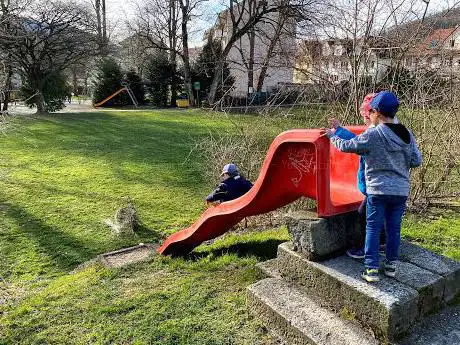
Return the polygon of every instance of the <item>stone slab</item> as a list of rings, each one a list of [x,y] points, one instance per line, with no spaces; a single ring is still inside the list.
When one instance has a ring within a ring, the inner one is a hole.
[[[119,268],[130,264],[139,262],[147,260],[151,255],[155,254],[155,250],[158,246],[150,244],[145,244],[141,243],[139,245],[118,250],[102,254],[99,257],[100,261],[105,265],[109,267],[115,268]]]
[[[300,253],[293,251],[291,242],[280,244],[278,251],[278,268],[283,278],[308,294],[316,296],[322,301],[323,305],[338,311],[345,311],[352,315],[364,325],[371,328],[379,338],[394,340],[406,334],[415,323],[419,315],[418,305],[419,301],[419,293],[414,289],[394,279],[388,278],[383,276],[380,282],[372,284],[365,282],[360,276],[363,267],[362,263],[345,256],[340,257],[321,262],[313,262],[308,260]]]
[[[352,321],[342,319],[333,312],[320,306],[314,301],[280,279],[269,278],[258,282],[248,287],[247,292],[247,302],[250,311],[260,318],[268,329],[287,344],[304,345],[378,345],[378,341]]]
[[[265,276],[273,278],[281,278],[281,276],[279,272],[278,267],[277,259],[275,258],[276,259],[272,259],[256,264],[256,266]]]
[[[460,294],[460,262],[451,259],[434,253],[430,251],[406,241],[402,241],[400,249],[400,259],[403,261],[409,262],[424,269],[444,277],[444,284],[443,301],[448,303]]]
[[[293,244],[295,250],[303,253],[309,260],[320,261],[342,253],[346,250],[348,243],[347,238],[352,237],[355,232],[359,231],[360,226],[356,212],[324,218],[318,218],[315,212],[303,211],[297,211],[285,216],[285,221],[292,240]]]
[[[445,278],[408,262],[401,261],[397,263],[397,267],[395,279],[404,284],[416,290],[419,294],[419,312],[421,316],[441,309],[442,305],[445,286]]]

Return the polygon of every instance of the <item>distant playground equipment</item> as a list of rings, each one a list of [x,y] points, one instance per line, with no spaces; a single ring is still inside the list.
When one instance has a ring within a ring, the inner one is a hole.
[[[189,227],[171,235],[157,251],[162,254],[186,254],[205,241],[220,236],[246,217],[269,212],[292,202],[301,197],[306,197],[317,201],[317,212],[320,217],[328,217],[357,210],[363,199],[363,194],[357,189],[357,173],[359,162],[358,156],[343,153],[335,149],[319,129],[299,129],[285,132],[281,134],[274,140],[269,149],[258,178],[249,192],[239,198],[208,209],[204,212],[196,222]],[[357,135],[365,130],[364,126],[353,126],[347,128]]]
[[[190,104],[189,105],[189,101],[187,95],[183,94],[185,95],[179,95],[176,100],[176,106],[179,108],[188,108]]]
[[[94,105],[95,108],[99,107],[103,105],[115,97],[119,94],[125,91],[129,96],[135,107],[137,108],[139,104],[131,88],[128,83],[124,82],[120,83],[123,87],[111,95],[100,102],[95,104]]]

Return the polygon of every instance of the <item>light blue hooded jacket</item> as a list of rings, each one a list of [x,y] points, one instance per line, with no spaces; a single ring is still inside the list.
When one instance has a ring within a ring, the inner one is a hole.
[[[406,129],[403,125],[399,125],[406,133],[409,140],[406,142],[389,127],[389,125],[379,124],[377,127],[369,128],[363,133],[348,140],[341,139],[336,133],[330,137],[332,144],[338,149],[343,152],[355,153],[364,157],[365,161],[365,186],[367,194],[374,195],[387,195],[408,196],[410,187],[409,174],[410,169],[421,165],[422,157],[412,133]]]

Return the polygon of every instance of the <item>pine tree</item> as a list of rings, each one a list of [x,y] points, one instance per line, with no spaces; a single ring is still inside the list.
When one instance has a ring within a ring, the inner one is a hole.
[[[96,76],[95,89],[93,95],[93,103],[97,103],[100,102],[122,88],[121,83],[123,80],[123,74],[120,67],[117,63],[113,58],[105,58],[100,62]],[[122,104],[122,97],[118,95],[103,105],[104,106],[116,105]]]
[[[126,73],[125,82],[128,83],[136,99],[139,104],[144,104],[145,100],[145,90],[144,85],[141,78],[134,70],[131,70]],[[131,103],[131,100],[128,101]]]
[[[204,46],[198,58],[193,70],[193,81],[196,82],[196,81],[200,82],[200,100],[206,100],[214,77],[216,66],[222,52],[222,47],[220,41],[216,40],[210,40]],[[222,83],[220,83],[216,95],[216,99],[221,98],[226,91],[233,86],[234,78],[232,77],[227,63],[224,63]]]
[[[174,74],[174,68],[170,63],[165,53],[162,52],[152,57],[147,67],[147,76],[149,80],[148,86],[147,88],[149,92],[151,98],[154,105],[166,107],[168,102],[169,88],[172,82],[173,78],[177,78]]]

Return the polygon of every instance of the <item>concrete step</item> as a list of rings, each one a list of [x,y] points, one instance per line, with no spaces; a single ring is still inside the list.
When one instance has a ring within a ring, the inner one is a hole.
[[[256,315],[275,336],[282,339],[287,344],[294,345],[375,345],[379,344],[376,339],[354,322],[342,318],[333,312],[318,305],[315,301],[280,279],[268,278],[249,286],[247,290],[247,302],[250,311]]]
[[[421,268],[443,277],[444,288],[442,296],[443,302],[449,303],[457,297],[460,293],[460,262],[451,259],[434,253],[419,246],[410,243],[402,240],[400,250],[400,259],[403,261],[408,262]]]
[[[394,279],[383,277],[380,282],[372,284],[365,282],[360,276],[363,267],[362,263],[345,256],[342,256],[322,262],[313,262],[308,260],[299,253],[292,250],[291,244],[287,242],[280,245],[278,249],[278,267],[283,279],[293,284],[308,295],[317,296],[321,301],[322,305],[341,313],[350,314],[367,327],[371,328],[380,339],[388,339],[393,340],[407,333],[419,316],[419,293],[414,289]]]
[[[278,270],[278,266],[277,259],[275,258],[256,264],[256,267],[266,276],[272,278],[281,278],[281,276]]]
[[[360,276],[363,266],[362,262],[343,256],[321,262],[314,262],[307,260],[303,254],[293,251],[291,243],[285,243],[279,246],[278,253],[278,271],[285,280],[295,285],[301,290],[318,297],[324,305],[337,311],[345,310],[353,315],[363,324],[373,329],[380,338],[393,340],[399,338],[410,330],[417,320],[430,313],[441,309],[444,304],[451,301],[459,295],[460,283],[460,263],[436,254],[407,242],[402,242],[401,249],[401,260],[398,264],[397,273],[394,279],[381,275],[381,282],[374,284],[370,284],[362,280]]]

